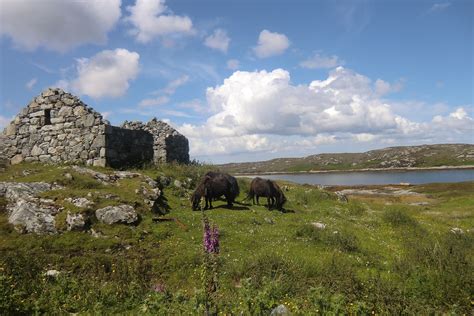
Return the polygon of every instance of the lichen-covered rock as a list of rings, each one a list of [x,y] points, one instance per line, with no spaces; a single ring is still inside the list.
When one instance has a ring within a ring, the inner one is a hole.
[[[450,232],[456,234],[462,234],[460,235],[464,234],[464,230],[460,228],[456,227],[454,227],[450,229]]]
[[[72,169],[78,173],[88,175],[100,181],[105,184],[106,184],[115,180],[115,178],[103,173],[87,168],[78,166],[73,166]]]
[[[81,214],[70,214],[69,211],[66,218],[67,230],[69,231],[78,230],[82,230],[85,228],[86,222],[84,216]]]
[[[95,214],[98,220],[106,224],[112,224],[119,223],[132,224],[138,220],[138,216],[135,210],[132,206],[127,205],[123,205],[115,206],[110,206],[100,209],[96,210]]]
[[[85,198],[80,197],[78,198],[66,198],[65,201],[69,202],[76,206],[77,207],[84,208],[91,207],[94,203],[91,201]]]
[[[51,278],[55,279],[56,278],[61,274],[61,272],[57,270],[51,269],[53,270],[49,270],[44,273],[45,276]]]
[[[156,200],[160,197],[161,193],[160,189],[158,188],[149,189],[142,185],[140,188],[135,190],[135,193],[142,196],[144,198],[144,202],[150,206],[153,206]]]
[[[290,311],[289,310],[285,305],[281,304],[280,304],[271,311],[270,316],[287,316],[291,315]]]
[[[319,229],[323,230],[324,229],[326,228],[326,224],[319,222],[312,222],[311,225],[316,228]]]
[[[340,191],[336,191],[335,193],[337,197],[338,201],[345,203],[349,202],[348,201],[348,199],[346,195]]]
[[[57,189],[61,187],[42,182],[28,183],[0,182],[0,196],[4,196],[8,200],[7,209],[9,215],[7,220],[10,224],[14,225],[16,230],[22,232],[42,234],[49,233],[56,233],[55,222],[54,216],[61,210],[54,203],[54,201],[47,199],[40,199],[36,197],[37,194],[54,189]]]
[[[118,171],[114,173],[115,177],[116,177],[119,179],[128,179],[140,177],[142,176],[140,173],[127,171]]]
[[[37,194],[54,189],[53,188],[53,185],[43,182],[21,183],[9,182],[0,182],[0,196],[5,196],[8,200],[13,201],[20,199],[25,199],[33,198]]]
[[[55,220],[54,216],[60,211],[56,207],[42,204],[39,199],[33,200],[25,200],[20,198],[13,204],[9,204],[6,209],[9,213],[8,222],[16,227],[15,229],[22,232],[42,234],[51,233],[57,233],[57,230],[55,226]]]

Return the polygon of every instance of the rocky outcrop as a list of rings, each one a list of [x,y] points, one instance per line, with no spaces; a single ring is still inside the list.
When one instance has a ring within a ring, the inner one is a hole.
[[[9,182],[0,182],[0,195],[11,201],[15,201],[20,199],[27,200],[34,199],[37,194],[47,191],[51,190],[54,188],[60,188],[59,186],[55,186],[48,183],[42,182],[23,183]]]
[[[60,210],[51,203],[53,201],[48,201],[37,199],[23,200],[25,199],[17,199],[15,204],[10,204],[7,206],[7,210],[10,214],[7,221],[14,226],[16,230],[22,232],[42,234],[53,233],[57,233],[57,230],[55,226],[55,216]]]
[[[42,234],[57,232],[55,225],[55,215],[62,210],[54,205],[54,201],[47,199],[41,199],[36,197],[37,194],[54,189],[60,188],[59,186],[55,186],[44,182],[26,183],[0,182],[0,196],[4,197],[8,200],[7,211],[9,215],[8,222],[14,226],[17,231],[24,232]]]
[[[96,210],[95,214],[98,220],[104,223],[109,225],[113,224],[118,223],[132,224],[138,220],[138,216],[135,210],[132,206],[126,205],[120,205],[118,206],[110,206]]]
[[[292,172],[342,170],[395,169],[440,167],[445,166],[463,166],[474,165],[474,144],[439,144],[435,145],[406,146],[392,147],[360,153],[332,153],[313,155],[301,158],[279,158],[265,161],[242,163],[231,163],[218,166],[221,170],[231,173],[257,174],[273,172]]]
[[[154,119],[145,124],[138,122],[125,122],[124,128],[112,126],[108,121],[103,119],[102,115],[86,105],[78,98],[58,88],[46,90],[28,104],[5,129],[0,136],[0,170],[4,164],[2,160],[14,164],[37,161],[50,163],[65,162],[81,163],[97,166],[110,166],[118,168],[134,165],[142,165],[148,163],[159,163],[175,161],[182,163],[189,162],[189,147],[187,139],[166,123]]]
[[[24,183],[12,182],[0,182],[0,198],[7,200],[6,209],[9,223],[13,225],[17,231],[24,233],[51,234],[66,230],[71,231],[78,231],[89,230],[94,212],[98,221],[107,224],[132,224],[138,221],[138,215],[133,206],[124,204],[116,206],[110,206],[99,209],[93,208],[94,204],[106,200],[120,201],[120,197],[111,193],[101,194],[97,191],[88,193],[84,196],[70,196],[53,200],[41,198],[39,194],[52,190],[65,189],[60,185],[41,182]],[[73,179],[72,170],[107,185],[117,187],[123,185],[122,179],[135,179],[139,184],[135,192],[143,201],[142,205],[147,207],[151,212],[161,213],[166,209],[166,205],[163,201],[159,183],[148,176],[136,172],[122,171],[116,171],[108,173],[101,173],[85,167],[72,166],[62,168],[65,179]],[[62,192],[62,197],[68,192]]]
[[[94,203],[91,201],[85,198],[80,197],[78,198],[67,198],[64,200],[72,204],[77,207],[82,208],[86,208],[91,207]]]

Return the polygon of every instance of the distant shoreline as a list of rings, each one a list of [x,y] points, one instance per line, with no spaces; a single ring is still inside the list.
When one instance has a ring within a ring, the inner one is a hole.
[[[355,172],[369,172],[371,171],[382,172],[399,171],[397,172],[412,171],[419,171],[442,170],[465,169],[474,169],[474,165],[464,165],[460,166],[448,166],[426,167],[413,167],[391,168],[367,168],[357,169],[335,170],[320,170],[298,171],[283,171],[255,172],[247,173],[249,172],[239,173],[232,173],[239,176],[265,175],[272,175],[287,174],[291,175],[300,174],[309,174],[332,173]]]

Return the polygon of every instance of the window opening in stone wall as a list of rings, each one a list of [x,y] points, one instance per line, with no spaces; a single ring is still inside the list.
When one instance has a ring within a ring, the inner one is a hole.
[[[45,112],[45,116],[44,125],[51,125],[51,111],[50,109],[46,109]]]

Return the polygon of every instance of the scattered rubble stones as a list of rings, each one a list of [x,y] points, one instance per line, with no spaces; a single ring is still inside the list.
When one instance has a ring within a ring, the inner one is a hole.
[[[76,207],[85,208],[91,207],[94,203],[91,201],[85,198],[80,197],[78,198],[66,198],[65,201],[69,202],[76,206]]]
[[[40,198],[36,197],[40,193],[56,189],[62,189],[63,187],[57,185],[41,182],[28,183],[0,182],[0,197],[5,197],[8,203],[6,209],[8,216],[8,222],[14,226],[16,230],[23,233],[52,234],[58,233],[55,216],[64,210],[58,205],[53,200]],[[135,223],[138,219],[138,215],[133,207],[128,205],[123,204],[118,206],[111,206],[96,210],[95,214],[99,221],[108,224],[122,223],[129,224]],[[147,176],[143,176],[137,173],[132,177],[142,177],[143,184],[139,193],[143,195],[145,203],[153,210],[156,206],[156,202],[159,198],[161,194],[158,183]],[[85,230],[88,219],[85,214],[81,213],[75,214],[68,212],[66,218],[66,228],[68,231],[75,230]],[[89,199],[82,197],[69,197],[64,200],[69,202],[80,208],[88,208],[92,207],[94,203]],[[101,179],[117,179],[132,176],[132,173],[126,173],[107,175],[94,173],[93,175]],[[116,200],[120,198],[112,194],[106,194],[103,198]],[[87,168],[80,169],[85,172],[89,172]],[[88,196],[93,197],[92,191]],[[101,193],[95,192],[96,196]]]

